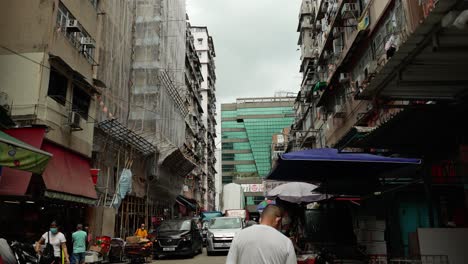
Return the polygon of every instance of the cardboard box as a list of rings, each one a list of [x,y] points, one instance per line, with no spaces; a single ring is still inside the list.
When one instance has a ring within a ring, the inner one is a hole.
[[[359,229],[363,229],[380,230],[385,230],[386,228],[386,224],[384,220],[359,220],[358,225]]]
[[[357,229],[359,230],[355,230],[355,233],[358,241],[362,242],[375,241],[385,241],[385,232],[380,230],[369,230]]]
[[[140,237],[136,236],[131,236],[126,238],[126,242],[132,244],[141,242],[140,241]]]
[[[100,246],[97,246],[93,245],[95,246],[90,246],[89,252],[90,251],[91,251],[95,252],[100,253],[102,249]]]
[[[387,253],[387,247],[386,242],[369,242],[365,243],[359,243],[362,245],[366,247],[366,253],[370,255],[386,255]]]
[[[93,252],[89,251],[87,253],[86,251],[85,258],[85,263],[94,263],[99,261],[99,256],[97,252]]]

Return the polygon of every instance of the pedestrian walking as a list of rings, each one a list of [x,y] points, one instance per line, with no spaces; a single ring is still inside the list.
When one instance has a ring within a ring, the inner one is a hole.
[[[291,240],[278,231],[282,218],[282,210],[278,206],[270,204],[263,210],[259,225],[254,225],[242,230],[235,236],[230,248],[227,258],[226,264],[296,264],[297,262],[295,251]]]
[[[51,245],[53,250],[53,256],[51,259],[50,263],[43,263],[46,264],[58,264],[62,263],[62,252],[66,263],[70,263],[70,261],[66,245],[66,239],[63,233],[59,231],[57,223],[54,220],[50,225],[49,231],[43,234],[39,241],[36,243],[35,248],[36,252],[39,254],[43,253],[49,255],[48,249],[48,245]],[[41,252],[41,245],[46,245],[44,252]],[[46,257],[49,259],[49,256]]]
[[[71,262],[71,264],[83,264],[85,259],[86,246],[87,242],[87,234],[83,229],[83,225],[78,223],[77,227],[77,231],[72,234],[73,248],[73,252]]]
[[[92,234],[88,224],[85,224],[84,226],[84,230],[87,234],[86,243],[86,248],[90,248],[89,247],[91,243],[93,238],[93,234]]]

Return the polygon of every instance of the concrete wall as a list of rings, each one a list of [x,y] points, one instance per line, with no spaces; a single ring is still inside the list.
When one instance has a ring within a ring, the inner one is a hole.
[[[467,263],[468,257],[468,251],[465,249],[468,242],[468,228],[420,228],[418,231],[419,246],[421,255],[444,255],[448,256],[450,264],[463,264]]]

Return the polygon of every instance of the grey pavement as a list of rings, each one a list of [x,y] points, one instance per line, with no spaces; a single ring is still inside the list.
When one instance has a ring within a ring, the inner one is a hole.
[[[164,258],[160,260],[156,260],[151,264],[157,264],[161,263],[168,264],[174,264],[178,263],[183,264],[224,264],[226,261],[226,255],[228,254],[221,254],[214,256],[207,256],[206,253],[206,249],[204,249],[202,254],[197,255],[193,258],[182,258],[184,257],[177,258],[173,257],[169,258]]]

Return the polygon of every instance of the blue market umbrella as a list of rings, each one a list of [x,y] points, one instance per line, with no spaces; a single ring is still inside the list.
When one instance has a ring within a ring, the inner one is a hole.
[[[270,204],[275,204],[275,201],[273,200],[265,200],[261,202],[257,205],[257,209],[259,212],[264,211],[262,210]]]
[[[421,164],[421,159],[397,158],[361,153],[339,152],[337,149],[325,148],[323,149],[312,149],[282,154],[276,164],[276,166],[267,177],[267,179],[283,181],[294,181],[316,183],[321,183],[321,187],[315,191],[323,193],[346,194],[353,194],[366,193],[370,190],[374,189],[379,183],[378,176],[385,172],[386,173],[393,171],[396,173],[404,173],[408,175],[401,175],[402,176],[414,175],[416,170]]]

